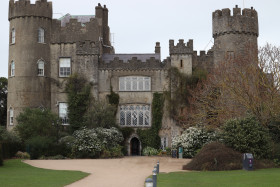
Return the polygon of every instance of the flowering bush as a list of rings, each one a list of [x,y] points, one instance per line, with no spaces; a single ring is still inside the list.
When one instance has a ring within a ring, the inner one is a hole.
[[[158,154],[158,150],[154,148],[150,147],[145,147],[143,150],[143,154],[144,156],[148,156],[157,155]]]
[[[172,147],[173,149],[177,149],[179,147],[183,147],[183,156],[186,158],[190,158],[194,157],[197,152],[201,149],[204,144],[214,141],[216,138],[216,133],[214,132],[208,132],[202,128],[195,127],[191,127],[186,130],[185,130],[181,136],[176,136],[178,137],[173,138],[172,143]]]
[[[117,147],[119,143],[123,141],[123,137],[121,133],[115,128],[114,127],[110,129],[105,129],[101,128],[93,129],[82,128],[81,130],[78,130],[73,133],[73,137],[75,138],[72,144],[72,151],[75,157],[96,157],[100,155],[101,151],[106,150],[104,149],[110,148]]]

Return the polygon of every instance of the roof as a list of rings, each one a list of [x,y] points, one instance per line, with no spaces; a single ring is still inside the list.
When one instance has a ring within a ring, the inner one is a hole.
[[[155,60],[160,60],[160,54],[158,53],[152,54],[148,54],[148,53],[146,54],[103,54],[102,58],[103,62],[107,63],[111,63],[109,62],[112,61],[116,58],[119,58],[117,59],[124,61],[122,62],[126,63],[134,57],[138,58],[136,59],[142,62],[145,62],[151,58],[155,58]]]
[[[70,20],[71,19],[77,19],[78,22],[83,23],[90,22],[91,17],[92,18],[95,18],[95,15],[70,15],[69,13],[65,15],[62,17],[58,19],[61,20],[61,26],[64,26],[62,27],[66,26],[66,25]]]

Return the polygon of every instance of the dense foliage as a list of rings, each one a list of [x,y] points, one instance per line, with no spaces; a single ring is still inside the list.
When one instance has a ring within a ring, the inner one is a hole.
[[[58,120],[58,116],[54,114],[49,110],[34,109],[26,108],[17,118],[18,125],[15,128],[23,142],[24,142],[29,139],[37,136],[48,137],[56,137],[57,135],[57,130],[55,126],[54,127],[53,122]]]
[[[199,152],[191,161],[191,162],[184,166],[183,169],[188,170],[210,171],[229,170],[233,170],[242,169],[242,154],[232,149],[225,146],[225,145],[218,142],[211,142],[213,143],[206,144]]]
[[[194,127],[189,127],[188,129],[183,132],[181,136],[176,136],[178,137],[173,138],[172,143],[172,148],[184,147],[183,148],[183,157],[186,158],[191,158],[195,156],[197,152],[201,149],[203,145],[212,141],[216,140],[216,133],[214,132],[209,132],[202,128]]]
[[[115,113],[116,109],[114,105],[108,104],[104,101],[94,101],[92,106],[87,114],[87,119],[86,126],[89,128],[98,128],[96,127],[108,128],[115,127],[116,125]]]
[[[7,113],[7,90],[8,82],[7,78],[3,77],[0,77],[0,126],[4,126],[6,125]]]
[[[68,114],[70,126],[70,131],[73,132],[79,129],[85,125],[86,119],[86,114],[89,108],[91,100],[91,85],[87,82],[85,78],[77,75],[78,74],[73,74],[68,78],[66,86],[66,90],[68,98],[67,100],[68,106]]]
[[[145,147],[142,152],[143,155],[145,156],[149,156],[158,155],[158,153],[159,153],[157,149],[150,147]]]
[[[2,146],[2,155],[4,159],[12,158],[15,154],[18,151],[23,149],[23,147],[20,139],[18,135],[13,131],[7,131],[5,127],[0,126],[0,143]]]
[[[0,142],[0,144],[0,166],[3,166],[3,159],[2,146]]]
[[[259,158],[267,158],[270,156],[271,152],[271,143],[272,141],[269,135],[268,129],[263,126],[253,117],[247,117],[245,118],[237,119],[233,119],[226,122],[222,129],[223,130],[222,137],[224,143],[228,146],[239,152],[244,153],[253,153],[254,157]]]
[[[119,143],[123,142],[123,137],[121,133],[115,128],[113,127],[109,129],[101,128],[91,129],[83,128],[80,130],[75,131],[73,134],[74,139],[70,146],[72,147],[73,155],[76,157],[87,158],[85,157],[95,158],[100,156],[102,152],[107,151],[112,151],[113,154],[110,154],[110,156],[115,156],[114,153],[119,152],[121,152],[121,147],[119,147]]]
[[[160,142],[159,131],[161,128],[162,124],[163,110],[164,102],[164,98],[163,94],[158,93],[154,93],[153,95],[152,108],[152,125],[150,129],[144,130],[139,129],[138,128],[137,133],[140,137],[140,141],[142,142],[142,146],[145,147],[149,146],[150,147],[157,149],[160,147]]]

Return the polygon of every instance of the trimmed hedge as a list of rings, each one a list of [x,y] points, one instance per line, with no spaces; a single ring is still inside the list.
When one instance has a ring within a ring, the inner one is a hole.
[[[184,166],[183,167],[184,170],[191,170],[206,171],[204,170],[210,171],[231,170],[235,170],[242,169],[242,154],[232,149],[225,146],[225,145],[218,142],[213,142],[204,146],[198,154],[193,158],[191,162]]]

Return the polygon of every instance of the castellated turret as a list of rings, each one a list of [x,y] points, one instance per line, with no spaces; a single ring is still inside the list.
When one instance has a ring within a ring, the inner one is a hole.
[[[192,73],[192,63],[193,47],[193,40],[190,40],[186,43],[185,44],[183,39],[180,39],[178,44],[175,47],[174,42],[174,40],[169,40],[169,50],[171,61],[171,66],[174,67],[178,68],[180,72],[185,74],[187,75],[191,75]]]
[[[16,123],[16,117],[25,107],[40,108],[50,108],[50,38],[52,18],[52,3],[45,0],[37,0],[35,4],[31,4],[29,0],[20,0],[18,1],[10,0],[9,5],[10,36],[9,57],[8,100],[8,113],[7,126],[10,130]]]
[[[245,55],[250,51],[250,54],[254,54],[254,58],[257,58],[257,39],[259,35],[258,22],[258,16],[257,11],[252,8],[250,9],[243,9],[241,14],[241,9],[236,6],[233,10],[233,14],[231,14],[231,10],[229,9],[216,10],[212,15],[213,33],[213,37],[215,41],[214,44],[214,64],[216,65],[224,61],[229,57],[238,58]]]

